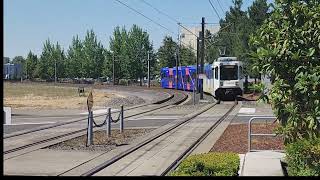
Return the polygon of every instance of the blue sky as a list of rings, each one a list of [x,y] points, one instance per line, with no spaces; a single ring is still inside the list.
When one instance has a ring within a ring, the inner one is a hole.
[[[149,33],[155,49],[159,48],[165,35],[176,36],[147,19],[124,6],[115,0],[4,0],[4,56],[12,58],[19,55],[26,57],[30,50],[38,55],[41,54],[43,43],[48,38],[54,43],[58,41],[66,51],[70,44],[73,36],[78,35],[83,39],[88,29],[93,29],[101,43],[108,49],[109,39],[112,34],[113,30],[116,26],[125,26],[128,30],[133,24],[137,24]],[[200,23],[202,17],[206,17],[206,22],[215,23],[219,21],[208,0],[145,0],[145,1],[174,18],[181,22],[187,27],[196,26],[190,23]],[[120,0],[174,32],[178,33],[178,26],[175,22],[151,8],[140,0]],[[219,0],[222,9],[218,4],[218,0],[211,0],[221,17],[224,17],[224,11],[228,10],[232,4],[232,0]],[[245,9],[252,4],[253,0],[244,0],[243,9]]]

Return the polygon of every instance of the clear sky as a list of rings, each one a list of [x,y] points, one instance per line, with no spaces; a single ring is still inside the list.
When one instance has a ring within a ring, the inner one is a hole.
[[[149,20],[126,7],[115,0],[4,0],[4,56],[11,58],[21,55],[25,58],[30,50],[40,56],[42,50],[44,41],[49,38],[54,43],[59,42],[66,51],[71,43],[72,37],[78,34],[83,40],[87,30],[93,29],[101,43],[108,48],[110,36],[112,35],[113,29],[117,26],[125,26],[128,30],[134,24],[140,26],[150,34],[150,40],[153,42],[155,50],[159,48],[165,35],[177,36],[160,27]],[[187,27],[196,26],[189,23],[201,23],[201,18],[205,16],[206,22],[213,23],[218,23],[219,19],[210,4],[208,0],[143,0],[172,17],[176,19]],[[141,0],[119,0],[139,11],[150,18],[174,32],[178,33],[178,27],[177,23],[148,6]],[[221,17],[224,17],[224,13],[232,4],[232,0],[219,0],[220,6],[217,0],[211,0],[216,9]],[[244,0],[243,9],[247,9],[252,4],[253,0]]]

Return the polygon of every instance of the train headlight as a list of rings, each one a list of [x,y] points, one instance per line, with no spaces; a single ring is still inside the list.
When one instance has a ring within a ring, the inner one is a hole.
[[[223,81],[220,81],[220,86],[223,86]]]

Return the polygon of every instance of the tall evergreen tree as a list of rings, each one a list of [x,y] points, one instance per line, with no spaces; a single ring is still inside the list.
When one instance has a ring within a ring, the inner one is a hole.
[[[40,60],[38,67],[39,77],[42,79],[49,79],[53,80],[54,76],[54,70],[55,66],[54,61],[52,57],[52,55],[54,51],[54,46],[55,45],[51,44],[50,39],[46,40],[43,46],[42,55],[41,53]]]
[[[176,53],[177,43],[173,41],[172,37],[168,36],[166,36],[163,40],[162,46],[158,49],[157,56],[159,60],[159,66],[162,67],[172,67],[176,66],[176,60],[175,62],[176,57]]]
[[[88,30],[85,39],[83,43],[83,57],[84,55],[83,65],[82,70],[83,68],[82,76],[86,77],[97,78],[101,76],[102,76],[102,70],[104,61],[104,57],[105,58],[103,53],[104,49],[101,43],[102,42],[98,42],[97,37],[93,31],[94,30],[90,30],[89,32]]]
[[[66,73],[68,77],[72,78],[76,78],[84,77],[82,72],[83,66],[84,57],[83,50],[83,45],[77,34],[77,36],[72,38],[72,43],[69,47],[68,51],[67,52],[66,69]]]
[[[29,52],[26,59],[26,78],[31,79],[32,79],[38,76],[37,68],[38,60],[37,55],[33,54],[30,50]]]

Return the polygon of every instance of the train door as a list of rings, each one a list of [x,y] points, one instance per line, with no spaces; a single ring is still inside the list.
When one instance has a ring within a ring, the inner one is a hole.
[[[173,69],[171,68],[169,68],[169,78],[167,79],[169,79],[168,83],[168,87],[171,88],[173,88],[173,79],[174,81]]]
[[[212,66],[213,70],[213,93],[214,91],[213,95],[216,96],[216,94],[215,93],[218,88],[219,88],[220,84],[220,75],[219,77],[220,72],[219,65],[218,63],[214,63],[213,68]]]
[[[189,75],[190,75],[189,69],[187,66],[185,69],[185,79],[186,83],[185,81],[186,86],[186,90],[188,90],[189,92],[190,88],[190,79]]]

